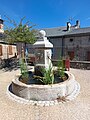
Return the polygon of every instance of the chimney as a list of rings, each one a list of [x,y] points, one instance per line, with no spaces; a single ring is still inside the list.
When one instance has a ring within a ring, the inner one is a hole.
[[[70,22],[67,22],[67,31],[69,31],[71,26]]]
[[[80,28],[80,21],[78,19],[76,22],[76,28]]]
[[[3,26],[3,22],[5,22],[1,19],[1,15],[0,17],[0,33],[4,33]]]

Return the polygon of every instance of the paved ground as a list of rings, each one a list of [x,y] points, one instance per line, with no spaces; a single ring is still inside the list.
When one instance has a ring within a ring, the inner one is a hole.
[[[18,103],[9,98],[6,93],[7,86],[11,83],[11,81],[15,76],[15,74],[19,72],[18,70],[14,71],[15,70],[6,72],[0,71],[0,120],[90,120],[90,70],[81,70],[71,69],[71,72],[75,75],[76,79],[80,84],[81,88],[80,93],[77,98],[70,102],[64,103],[62,103],[58,105],[46,107],[35,106]]]

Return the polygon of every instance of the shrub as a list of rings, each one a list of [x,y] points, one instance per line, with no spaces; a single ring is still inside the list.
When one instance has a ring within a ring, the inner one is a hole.
[[[58,74],[62,79],[65,75],[64,72],[65,70],[64,65],[62,57],[58,62]]]
[[[20,58],[20,63],[19,61],[20,67],[22,78],[24,78],[28,79],[29,78],[29,74],[28,71],[27,66],[24,59],[22,58]]]

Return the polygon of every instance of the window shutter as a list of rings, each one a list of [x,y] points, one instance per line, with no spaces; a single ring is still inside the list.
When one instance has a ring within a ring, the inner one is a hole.
[[[2,45],[0,45],[0,56],[2,56]]]
[[[12,52],[12,45],[9,45],[9,55],[10,55],[14,54]]]

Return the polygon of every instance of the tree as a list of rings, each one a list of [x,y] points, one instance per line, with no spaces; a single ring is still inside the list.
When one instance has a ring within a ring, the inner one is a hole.
[[[33,44],[36,40],[35,33],[37,32],[32,28],[36,25],[30,25],[32,26],[28,25],[31,23],[28,21],[25,23],[23,23],[23,20],[26,18],[24,17],[22,18],[21,18],[20,22],[17,24],[13,19],[12,21],[9,17],[8,19],[9,21],[13,26],[9,28],[7,27],[6,31],[5,29],[6,40],[10,43],[15,43],[20,42],[25,44],[25,45],[24,52],[26,48],[26,43],[28,43]]]

